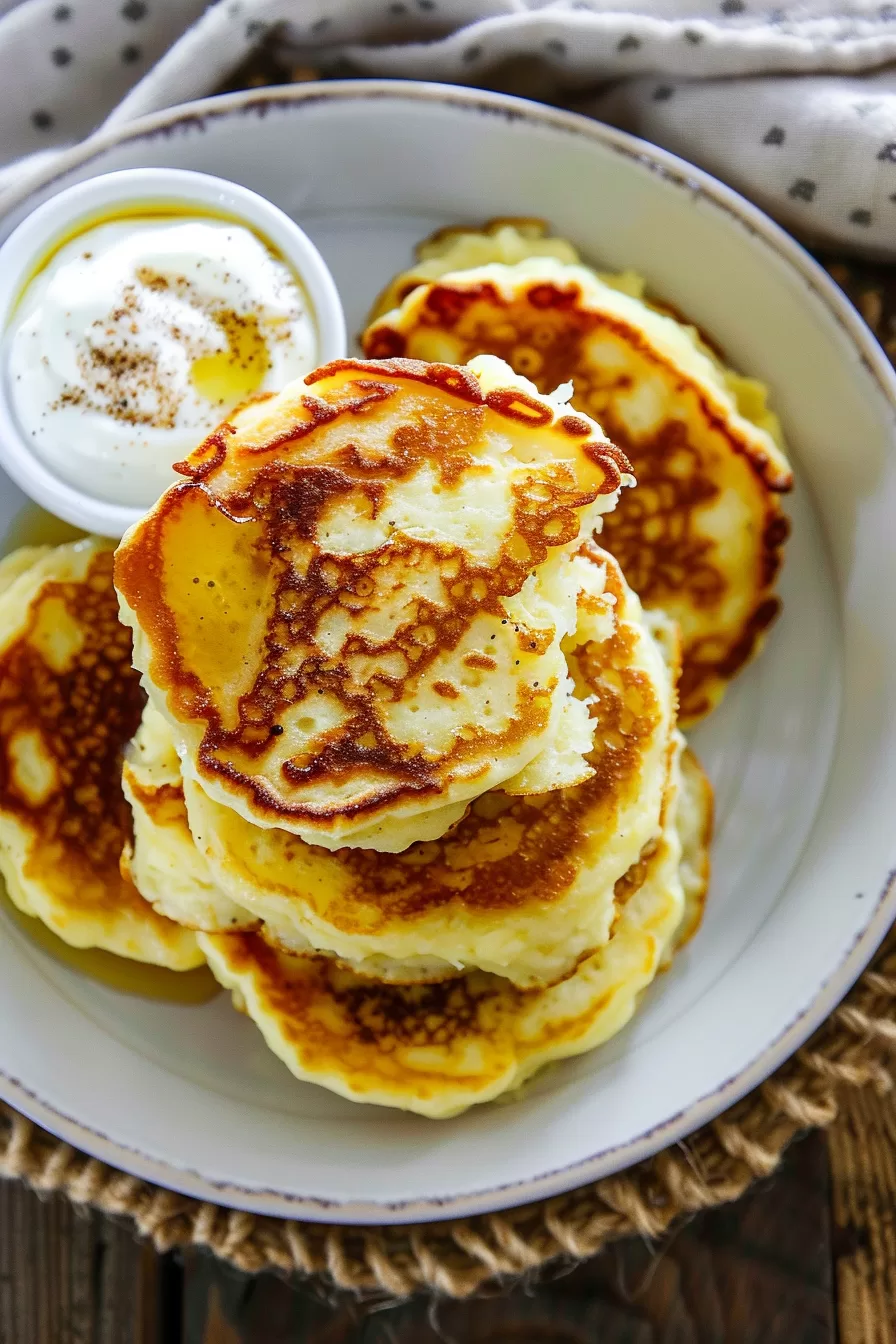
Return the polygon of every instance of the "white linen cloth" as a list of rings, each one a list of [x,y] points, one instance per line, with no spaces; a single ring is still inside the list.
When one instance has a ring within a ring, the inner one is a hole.
[[[209,7],[193,0],[0,0],[0,161],[8,193],[28,170],[23,156],[44,156],[87,135],[104,121],[111,124],[216,90],[265,38],[279,45],[286,63],[313,65],[325,73],[420,78],[508,89],[570,105],[667,147],[734,185],[807,240],[896,259],[896,0],[629,0],[616,9],[610,0],[220,0]]]

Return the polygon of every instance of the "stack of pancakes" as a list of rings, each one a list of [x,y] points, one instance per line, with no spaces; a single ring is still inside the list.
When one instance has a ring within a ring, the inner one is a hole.
[[[645,988],[698,924],[707,885],[712,793],[679,728],[679,682],[687,689],[687,719],[705,713],[759,642],[777,603],[771,588],[785,531],[777,499],[788,471],[760,391],[735,377],[676,319],[582,267],[569,246],[533,226],[498,222],[477,233],[439,235],[416,270],[397,280],[364,337],[370,360],[341,360],[238,412],[178,467],[183,475],[117,548],[97,539],[16,554],[0,564],[0,863],[14,902],[70,942],[181,970],[205,962],[293,1073],[351,1098],[443,1118],[513,1090],[544,1064],[593,1048],[625,1025]]]

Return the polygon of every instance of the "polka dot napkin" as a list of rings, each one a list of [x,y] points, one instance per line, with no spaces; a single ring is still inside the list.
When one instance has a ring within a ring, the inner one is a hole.
[[[0,0],[0,164],[0,203],[21,185],[29,164],[88,135],[103,122],[114,123],[219,89],[263,43],[284,69],[312,67],[325,75],[379,75],[440,80],[505,89],[577,108],[668,147],[735,186],[809,242],[896,259],[896,0],[640,0],[614,9],[607,0],[220,0],[208,8],[198,0]]]

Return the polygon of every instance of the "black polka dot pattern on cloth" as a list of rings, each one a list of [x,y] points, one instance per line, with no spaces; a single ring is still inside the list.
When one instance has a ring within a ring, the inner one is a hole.
[[[561,107],[570,105],[658,144],[723,178],[811,242],[824,240],[896,253],[896,0],[630,0],[622,6],[601,0],[231,0],[18,0],[14,15],[34,14],[26,46],[33,69],[4,52],[3,34],[13,0],[0,0],[0,167],[19,156],[72,143],[88,135],[131,90],[127,116],[156,111],[175,101],[238,86],[256,59],[268,73],[255,84],[295,78],[357,76],[417,79],[501,88],[505,75],[512,91]],[[153,68],[173,42],[174,49],[160,67]]]
[[[798,178],[792,184],[789,189],[788,194],[792,199],[810,203],[814,201],[817,189],[817,183],[811,179],[803,178]]]

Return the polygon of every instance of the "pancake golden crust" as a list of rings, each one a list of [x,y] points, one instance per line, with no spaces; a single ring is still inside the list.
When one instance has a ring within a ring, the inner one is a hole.
[[[374,303],[368,321],[372,321],[400,305],[415,288],[438,278],[445,273],[468,269],[495,261],[511,264],[536,256],[548,256],[562,262],[575,263],[581,260],[574,247],[566,240],[549,236],[546,221],[527,217],[495,217],[476,230],[466,226],[448,226],[438,229],[415,248],[417,262],[407,271],[399,274],[385,288]]]
[[[579,957],[604,940],[612,914],[613,887],[657,833],[673,741],[675,702],[672,676],[641,620],[641,608],[611,557],[589,542],[580,561],[594,577],[598,597],[582,593],[578,644],[567,651],[578,693],[589,696],[595,743],[588,759],[592,777],[575,788],[515,797],[499,789],[480,796],[448,834],[395,855],[351,847],[329,854],[279,829],[262,830],[211,799],[189,778],[185,783],[191,831],[220,886],[238,903],[265,921],[265,936],[290,950],[311,944],[367,972],[393,979],[430,979],[463,966],[481,966],[522,983],[547,983],[567,973]]]
[[[497,355],[545,391],[572,380],[574,406],[595,416],[631,461],[638,484],[606,519],[602,538],[647,606],[663,607],[681,623],[684,636],[684,667],[680,690],[682,720],[694,721],[714,707],[729,680],[754,653],[781,606],[773,590],[789,528],[777,495],[791,486],[790,469],[771,437],[739,416],[722,377],[679,324],[606,285],[584,267],[543,259],[511,266],[496,264],[450,274],[412,289],[399,308],[373,322],[362,338],[366,355],[388,359],[410,355],[466,361],[483,352]],[[688,358],[685,367],[664,344],[663,335],[675,337]],[[731,556],[732,537],[740,540],[738,555]]]
[[[554,699],[568,693],[559,642],[566,630],[552,621],[539,577],[577,541],[584,522],[612,507],[629,465],[587,417],[564,413],[508,378],[497,387],[466,369],[408,361],[368,362],[341,359],[270,400],[246,408],[179,467],[194,480],[171,489],[121,543],[115,569],[124,618],[136,627],[135,658],[157,703],[186,741],[188,765],[208,791],[263,826],[279,825],[325,845],[375,843],[378,824],[441,809],[441,833],[462,814],[467,799],[521,770],[547,741]],[[497,536],[471,541],[478,492],[496,500]],[[413,833],[390,841],[398,849],[416,838]]]
[[[0,597],[0,862],[12,899],[26,913],[38,916],[59,936],[76,946],[94,946],[182,970],[203,961],[190,935],[155,913],[120,870],[121,853],[131,837],[131,816],[120,786],[122,748],[139,722],[145,698],[131,663],[131,633],[119,623],[112,577],[112,543],[88,541],[40,552]]]
[[[407,1109],[432,1118],[444,1118],[513,1090],[545,1064],[592,1049],[620,1030],[631,1016],[641,993],[657,973],[681,917],[683,898],[677,870],[681,846],[673,825],[655,846],[623,903],[610,941],[555,985],[524,991],[502,978],[477,971],[444,983],[407,986],[377,984],[320,957],[289,957],[272,949],[259,935],[199,935],[214,975],[239,998],[273,1050],[297,1077],[324,1085],[352,1100]]]

